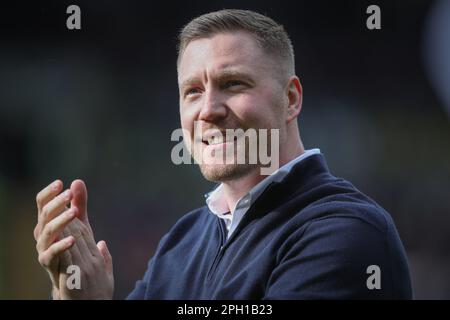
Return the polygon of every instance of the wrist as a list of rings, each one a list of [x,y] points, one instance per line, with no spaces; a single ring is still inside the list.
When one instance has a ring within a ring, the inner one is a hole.
[[[60,296],[59,291],[55,286],[52,287],[51,298],[53,300],[61,300]]]

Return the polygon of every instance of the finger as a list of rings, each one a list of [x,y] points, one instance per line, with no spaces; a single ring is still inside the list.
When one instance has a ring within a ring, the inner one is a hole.
[[[72,224],[73,228],[77,228],[81,231],[81,235],[77,240],[77,244],[80,249],[80,251],[86,255],[96,256],[97,257],[101,256],[100,252],[99,252],[91,232],[85,224],[78,219],[75,219]]]
[[[112,257],[107,246],[106,242],[102,240],[103,241],[99,241],[97,244],[98,249],[102,255],[106,266],[106,270],[111,273],[113,272],[113,268]]]
[[[38,216],[38,222],[34,230],[34,236],[37,241],[43,228],[44,228],[46,223],[60,213],[68,208],[63,205],[68,203],[68,200],[64,200],[64,198],[68,199],[68,195],[70,199],[70,196],[66,192],[70,192],[70,190],[65,190],[67,191],[55,197],[54,197],[41,208],[41,211]],[[56,185],[60,185],[60,189],[62,186],[62,182],[61,184],[57,183]],[[51,184],[49,188],[52,188]],[[66,203],[60,203],[64,201]],[[55,188],[55,185],[52,186]]]
[[[67,225],[76,217],[76,208],[72,208],[67,210],[62,214],[58,216],[45,225],[38,239],[36,247],[39,252],[46,250],[59,236]]]
[[[87,224],[89,224],[88,220],[87,211],[87,203],[88,199],[87,190],[85,183],[82,180],[78,179],[74,181],[73,181],[71,185],[70,189],[73,195],[73,198],[71,202],[71,206],[73,206],[77,207],[79,211],[79,215],[78,218],[82,221]]]
[[[61,253],[59,257],[59,267],[60,267],[59,271],[63,273],[65,273],[68,267],[73,264],[73,261],[71,251],[75,247],[76,243],[76,239],[67,231],[67,226],[62,232],[62,237],[65,238],[70,236],[74,238],[74,244],[67,250]]]
[[[47,269],[51,266],[54,261],[54,259],[60,255],[63,252],[70,248],[74,244],[75,240],[72,236],[69,236],[53,244],[46,250],[39,253],[39,257],[38,258],[39,262],[43,267]]]
[[[41,212],[43,207],[51,200],[60,192],[61,192],[63,185],[63,184],[59,179],[57,180],[56,180],[46,187],[39,192],[36,197],[36,202],[38,210],[38,216]]]
[[[75,242],[74,246],[68,251],[70,252],[73,264],[75,264],[81,267],[84,261],[83,252],[81,248],[80,247],[80,243],[79,239],[83,236],[82,235],[80,228],[76,225],[76,221],[79,219],[73,219],[67,226],[64,230],[64,234],[71,235],[75,238]]]
[[[45,225],[66,209],[66,205],[71,201],[72,195],[70,190],[66,190],[66,191],[62,193],[57,196],[43,207],[38,223],[39,227],[38,228],[38,233],[40,233]]]

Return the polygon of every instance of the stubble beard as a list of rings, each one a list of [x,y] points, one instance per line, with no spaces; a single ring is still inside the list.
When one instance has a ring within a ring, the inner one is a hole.
[[[205,163],[200,163],[199,166],[201,172],[205,179],[214,182],[222,182],[234,180],[241,178],[247,175],[259,167],[258,163],[250,163],[249,158],[249,150],[248,141],[245,141],[245,146],[243,150],[236,145],[235,146],[233,158],[233,163],[226,163],[226,155],[222,159],[222,163],[215,163],[211,164]],[[245,151],[245,163],[238,163],[237,158],[237,153],[241,153]]]
[[[200,164],[200,170],[205,179],[214,182],[223,182],[238,179],[248,174],[259,166],[256,164]]]

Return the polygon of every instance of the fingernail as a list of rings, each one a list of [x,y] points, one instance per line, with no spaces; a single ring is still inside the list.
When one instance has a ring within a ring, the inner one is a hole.
[[[70,191],[71,190],[66,190],[64,194],[65,199],[69,200],[70,198],[70,194],[71,196]]]
[[[59,181],[55,181],[52,186],[52,190],[54,191],[58,190],[60,182]]]

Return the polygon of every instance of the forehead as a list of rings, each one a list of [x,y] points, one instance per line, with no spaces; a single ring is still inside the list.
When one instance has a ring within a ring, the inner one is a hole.
[[[267,56],[259,46],[253,36],[245,32],[237,32],[233,33],[220,33],[208,38],[202,38],[191,41],[186,47],[181,57],[178,69],[178,80],[180,84],[188,78],[200,76],[204,73],[213,73],[228,69],[238,69],[245,72],[256,72],[265,68],[269,63]]]

